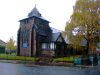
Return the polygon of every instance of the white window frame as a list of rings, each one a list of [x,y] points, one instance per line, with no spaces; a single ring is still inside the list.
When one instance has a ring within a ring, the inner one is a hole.
[[[54,43],[50,43],[50,49],[54,49],[55,47],[54,46],[55,44]]]
[[[42,49],[46,49],[47,48],[47,44],[46,43],[42,43]]]

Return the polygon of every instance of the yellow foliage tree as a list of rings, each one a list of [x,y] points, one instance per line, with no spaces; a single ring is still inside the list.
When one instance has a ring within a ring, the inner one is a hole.
[[[100,0],[77,0],[76,3],[75,8],[74,6],[74,11],[72,15],[69,23],[67,23],[65,30],[66,30],[68,37],[68,38],[70,42],[71,43],[75,44],[74,47],[76,46],[76,47],[81,45],[81,44],[80,42],[85,39],[87,43],[86,44],[87,47],[86,48],[85,54],[88,54],[91,49],[95,50],[98,42],[100,42]]]
[[[10,38],[7,42],[7,47],[6,45],[7,49],[8,50],[15,50],[16,49],[15,42],[13,38]]]

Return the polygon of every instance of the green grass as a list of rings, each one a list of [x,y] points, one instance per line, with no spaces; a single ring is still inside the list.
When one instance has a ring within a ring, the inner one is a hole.
[[[19,56],[7,54],[0,54],[0,59],[15,60],[19,60],[26,61],[32,61],[33,62],[39,58],[30,57],[20,56]],[[74,58],[81,57],[79,56],[72,56],[68,57],[64,57],[58,58],[53,58],[53,61],[56,62],[72,62],[73,63],[74,62]]]
[[[23,60],[28,61],[34,61],[35,60],[34,57],[29,57],[19,56],[15,56],[7,54],[0,54],[0,59],[4,59],[13,60],[21,60],[25,61]]]
[[[74,60],[74,58],[72,57],[65,57],[61,58],[55,58],[54,61],[57,62],[73,62]]]
[[[72,56],[68,57],[56,58],[53,60],[56,62],[74,62],[74,58],[81,57],[79,56]]]

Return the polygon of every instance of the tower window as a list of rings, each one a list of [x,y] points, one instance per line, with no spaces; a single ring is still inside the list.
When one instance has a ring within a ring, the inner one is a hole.
[[[29,23],[29,19],[27,19],[23,21],[23,24],[25,24]]]
[[[22,38],[21,36],[22,40],[22,46],[25,48],[29,47],[28,46],[28,39],[29,35],[28,30],[23,30],[22,33]]]

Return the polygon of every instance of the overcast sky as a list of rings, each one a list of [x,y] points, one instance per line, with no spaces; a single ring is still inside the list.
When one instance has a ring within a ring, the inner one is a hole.
[[[73,9],[73,5],[75,5],[75,1],[77,0],[0,0],[0,39],[6,42],[9,38],[13,36],[14,40],[18,39],[16,38],[17,36],[17,31],[19,27],[19,23],[18,21],[22,19],[27,17],[28,13],[34,8],[35,5],[35,3],[37,8],[44,18],[51,22],[50,25],[50,26],[60,30],[64,30],[66,23],[70,18],[71,13],[72,15]]]

